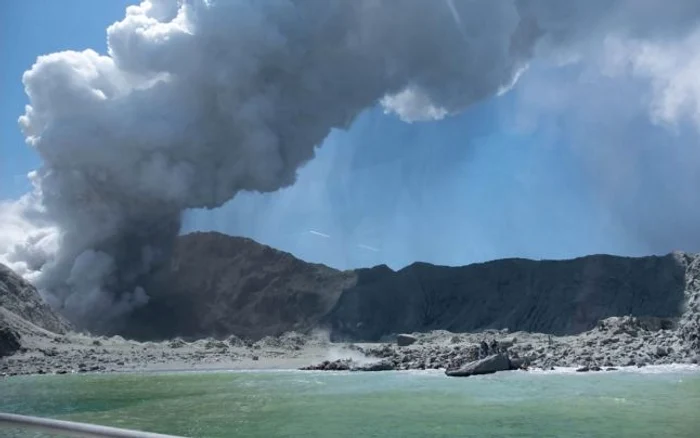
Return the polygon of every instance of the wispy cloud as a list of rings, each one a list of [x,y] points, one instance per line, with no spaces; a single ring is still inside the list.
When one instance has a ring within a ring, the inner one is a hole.
[[[357,247],[363,249],[375,252],[379,252],[380,250],[374,247],[368,245],[362,244],[357,244]]]
[[[313,235],[325,238],[330,238],[331,236],[327,234],[317,231],[313,230],[309,230],[308,232]]]

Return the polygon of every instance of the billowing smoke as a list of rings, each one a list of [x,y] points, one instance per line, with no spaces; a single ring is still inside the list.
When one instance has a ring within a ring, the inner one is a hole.
[[[573,56],[613,34],[631,38],[670,38],[683,34],[697,22],[700,6],[696,1],[629,0],[576,2],[552,0],[400,0],[273,0],[267,1],[149,0],[127,9],[125,18],[107,29],[109,53],[103,56],[93,51],[56,53],[40,57],[23,79],[30,104],[19,121],[28,143],[41,155],[43,166],[31,175],[35,190],[17,202],[1,205],[0,226],[8,232],[0,238],[0,259],[33,280],[50,302],[85,328],[104,329],[114,320],[147,301],[149,276],[168,261],[169,250],[178,232],[182,211],[191,208],[216,208],[242,191],[270,192],[294,183],[297,168],[314,157],[314,150],[334,128],[346,128],[363,109],[379,104],[408,122],[442,118],[511,88],[534,56]]]

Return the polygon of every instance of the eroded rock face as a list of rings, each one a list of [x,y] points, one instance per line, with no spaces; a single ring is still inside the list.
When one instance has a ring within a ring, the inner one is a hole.
[[[354,284],[355,276],[352,271],[342,272],[323,265],[304,262],[289,254],[258,243],[250,239],[230,236],[213,232],[189,234],[178,238],[170,267],[153,280],[153,286],[147,289],[151,298],[148,304],[136,312],[120,331],[127,336],[139,339],[166,339],[178,336],[188,339],[207,337],[225,338],[232,334],[255,341],[267,336],[276,336],[289,331],[307,332],[317,326],[320,319],[329,312],[344,289]]]
[[[163,287],[148,289],[151,299],[148,305],[136,312],[121,333],[139,339],[171,339],[179,335],[188,341],[209,336],[222,340],[232,334],[252,343],[290,331],[307,333],[317,327],[328,328],[334,341],[396,341],[398,333],[417,333],[443,329],[457,333],[496,329],[570,335],[595,329],[598,321],[611,317],[632,317],[634,327],[620,328],[641,331],[677,330],[689,344],[700,345],[700,263],[697,256],[678,253],[661,256],[633,258],[599,255],[560,261],[541,261],[510,259],[459,267],[448,267],[417,263],[396,272],[386,266],[342,272],[322,265],[307,263],[288,254],[247,239],[215,233],[195,233],[178,238],[171,267],[155,281]]]
[[[688,347],[700,356],[700,256],[686,256],[686,262],[688,267],[686,273],[686,285],[685,292],[686,296],[684,310],[678,323],[678,330],[679,334]]]
[[[70,324],[50,307],[41,297],[36,288],[6,266],[0,263],[0,306],[25,320],[30,322],[39,327],[59,334],[64,333],[70,329]]]
[[[537,261],[521,259],[508,259],[460,267],[448,267],[416,263],[396,272],[384,266],[356,271],[358,279],[356,285],[344,291],[326,320],[332,328],[333,339],[376,341],[391,333],[420,332],[441,329],[457,332],[469,332],[491,328],[565,335],[580,333],[594,328],[598,321],[607,317],[628,315],[639,318],[650,329],[662,328],[662,324],[676,324],[686,300],[686,268],[697,257],[674,253],[664,256],[634,258],[599,255],[560,261]],[[694,329],[688,328],[688,336],[692,337]]]

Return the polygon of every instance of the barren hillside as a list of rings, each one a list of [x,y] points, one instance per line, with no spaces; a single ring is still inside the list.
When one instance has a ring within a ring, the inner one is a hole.
[[[318,264],[312,264],[249,239],[209,232],[184,235],[177,240],[171,265],[159,274],[148,288],[151,298],[148,304],[135,312],[117,332],[125,336],[144,339],[223,337],[233,334],[253,340],[294,330],[304,332],[320,327],[330,330],[333,339],[376,341],[387,335],[443,329],[455,332],[464,332],[492,328],[566,335],[580,333],[594,328],[599,320],[613,316],[659,317],[673,325],[680,323],[680,331],[687,340],[700,346],[700,257],[681,253],[637,258],[597,255],[562,261],[543,261],[508,259],[459,267],[437,266],[425,263],[416,263],[398,271],[382,266],[343,272]],[[66,330],[67,323],[48,308],[31,285],[3,267],[0,271],[0,305],[40,327],[57,332]]]
[[[593,328],[599,320],[612,316],[649,316],[669,318],[679,318],[689,297],[686,293],[688,269],[698,257],[676,253],[660,257],[654,256],[635,258],[599,255],[559,261],[537,261],[521,259],[507,259],[459,267],[448,267],[417,263],[395,272],[386,267],[358,271],[357,285],[345,291],[332,311],[324,320],[331,326],[335,338],[376,340],[389,333],[442,329],[459,332],[493,328],[557,334],[576,334]]]
[[[316,326],[320,319],[330,311],[343,291],[355,283],[355,275],[353,271],[342,272],[323,265],[307,263],[289,254],[258,243],[250,239],[209,232],[181,236],[176,244],[174,257],[169,271],[162,274],[147,306],[136,313],[124,330],[124,334],[137,337],[157,338],[214,336],[221,337],[232,333],[255,339],[268,335],[276,335],[289,330],[307,331]]]
[[[0,307],[30,322],[39,327],[55,333],[63,333],[70,329],[70,324],[62,317],[50,308],[48,304],[43,300],[34,286],[11,270],[6,266],[0,263]]]

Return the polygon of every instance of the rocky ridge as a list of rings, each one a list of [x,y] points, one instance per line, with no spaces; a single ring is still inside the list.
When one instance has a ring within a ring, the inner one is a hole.
[[[335,342],[377,342],[392,334],[444,330],[455,332],[471,332],[493,329],[570,335],[592,330],[600,320],[614,316],[679,318],[685,305],[699,306],[687,293],[698,280],[698,256],[681,253],[637,258],[599,255],[556,261],[507,259],[458,267],[437,266],[419,262],[397,271],[384,266],[350,271],[339,271],[323,265],[307,263],[291,255],[247,239],[214,233],[195,233],[179,237],[171,266],[159,275],[156,287],[149,289],[151,301],[136,313],[117,334],[144,340],[161,340],[180,336],[188,340],[210,336],[222,339],[230,334],[257,340],[265,336],[277,336],[288,331],[306,332],[320,326],[329,330]]]
[[[607,370],[615,370],[620,367],[675,364],[700,364],[700,256],[678,255],[685,269],[683,304],[677,317],[657,317],[615,316],[602,319],[590,330],[578,334],[557,336],[549,334],[488,329],[477,333],[453,333],[444,330],[396,335],[396,342],[377,344],[351,344],[354,350],[380,361],[382,370],[445,369],[447,375],[464,376],[513,369],[575,367],[581,372]],[[367,371],[367,367],[359,366],[350,359],[338,361],[327,361],[303,369]]]
[[[34,286],[3,264],[0,264],[0,307],[41,328],[56,333],[64,333],[72,328],[70,323],[52,309],[42,298]]]
[[[304,262],[288,253],[280,251],[246,238],[228,236],[213,232],[197,232],[180,237],[176,243],[171,265],[154,279],[154,287],[149,288],[150,302],[134,314],[117,333],[127,337],[145,340],[162,340],[178,336],[189,339],[208,337],[223,338],[231,334],[256,340],[268,336],[277,336],[289,331],[308,332],[317,327],[321,319],[334,306],[342,292],[353,285],[356,279],[353,271],[339,271],[323,265]]]
[[[345,290],[329,314],[322,320],[329,325],[334,340],[357,341],[377,341],[390,334],[444,330],[455,332],[469,332],[490,329],[547,333],[559,335],[572,335],[593,329],[600,320],[614,316],[679,318],[689,297],[687,292],[698,263],[698,256],[678,253],[668,255],[633,258],[603,255],[588,256],[570,260],[540,261],[521,259],[507,259],[458,267],[436,266],[424,263],[416,263],[398,271],[383,266],[357,271],[357,283]]]
[[[451,371],[467,368],[476,361],[508,359],[509,367],[578,367],[583,370],[679,363],[698,363],[700,351],[700,256],[676,253],[661,257],[632,258],[599,256],[556,262],[513,259],[455,268],[416,264],[397,272],[385,267],[343,272],[308,263],[250,240],[205,233],[185,236],[166,278],[175,289],[160,289],[150,304],[130,321],[131,330],[140,334],[142,342],[127,340],[120,336],[97,337],[69,332],[70,325],[47,306],[34,287],[0,264],[0,373],[11,374],[84,372],[158,368],[241,367],[283,361],[285,367],[300,361],[307,369],[373,371],[419,369],[443,369]],[[331,328],[331,339],[321,342],[309,333],[319,325]],[[531,327],[545,327],[542,331],[530,331]]]

